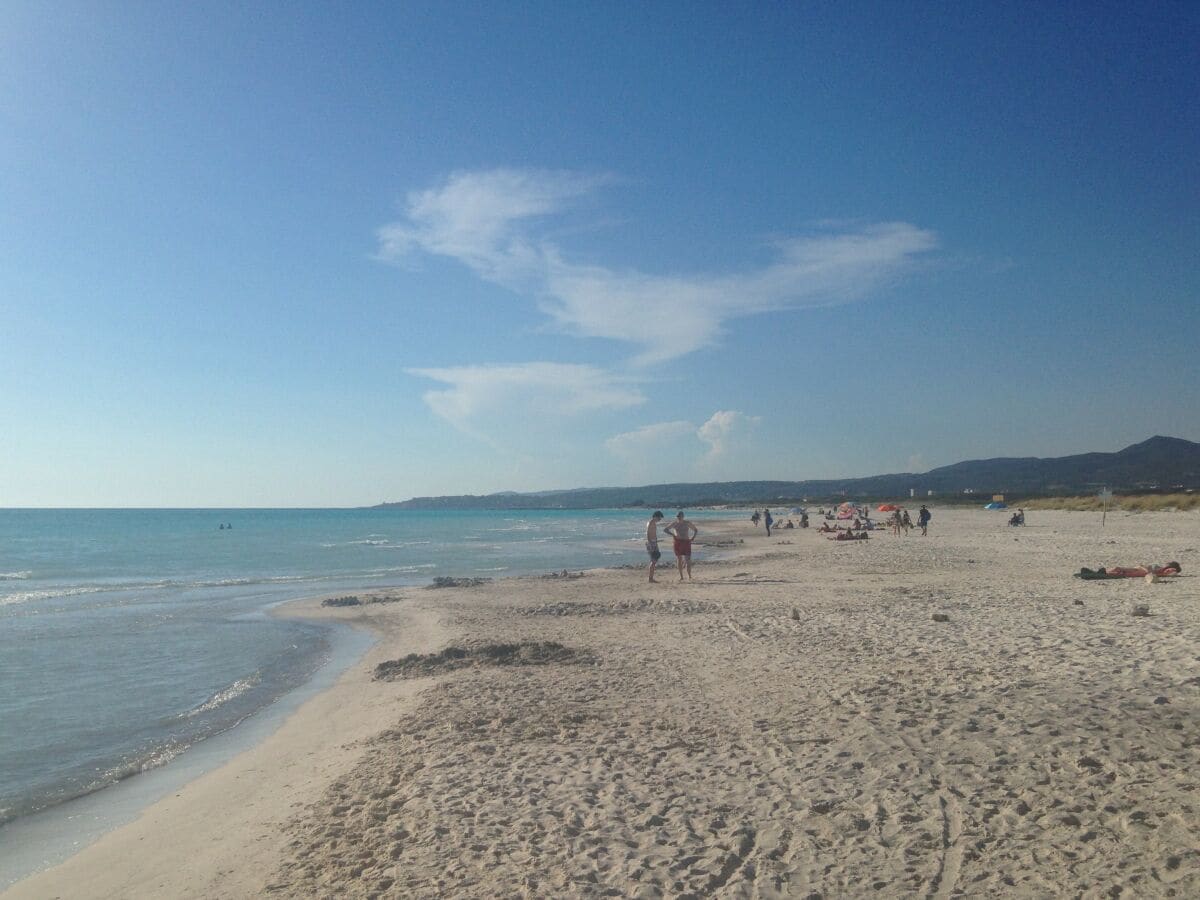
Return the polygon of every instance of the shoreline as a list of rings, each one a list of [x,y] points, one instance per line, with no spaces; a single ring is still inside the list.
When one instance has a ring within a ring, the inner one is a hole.
[[[191,830],[189,804],[211,809],[221,794],[231,796],[245,778],[243,757],[289,758],[282,745],[306,741],[295,732],[317,733],[321,728],[308,726],[331,709],[330,693],[348,694],[368,680],[380,657],[402,652],[432,653],[446,636],[434,613],[411,614],[411,622],[397,626],[392,617],[378,614],[389,609],[386,597],[425,590],[427,584],[376,588],[360,593],[365,598],[386,598],[348,607],[323,607],[324,594],[275,602],[264,610],[266,615],[340,624],[370,634],[370,642],[336,680],[288,711],[280,721],[268,722],[265,733],[247,743],[240,742],[213,765],[187,768],[187,754],[167,765],[28,817],[47,819],[51,829],[56,823],[52,816],[68,806],[104,802],[104,794],[133,784],[167,776],[168,796],[133,802],[117,820],[85,834],[82,848],[57,852],[7,885],[0,885],[0,897],[8,899],[66,893],[76,897],[79,883],[95,884],[91,871],[115,873],[128,852],[163,860],[158,880],[173,878],[179,862],[166,847],[146,854],[146,844],[154,832]],[[358,741],[392,724],[391,715],[399,715],[423,685],[396,690],[396,709],[385,713],[376,709],[368,722],[356,715],[348,727]],[[121,879],[110,875],[100,881],[94,896],[136,895],[156,877],[152,872]],[[304,746],[305,757],[348,757],[342,738]],[[239,724],[189,749],[207,749],[263,716],[269,706]],[[265,804],[271,818],[244,821],[245,831],[260,832],[278,824],[279,807]],[[314,799],[329,779],[321,777],[304,792],[307,798],[289,800],[289,809]],[[488,583],[556,577],[557,574],[499,576]],[[22,840],[35,844],[47,827],[38,822]],[[202,830],[188,839],[218,844],[227,843],[214,834],[206,839]],[[728,554],[732,546],[723,542],[717,550]],[[381,648],[386,639],[393,640],[385,653]],[[187,772],[182,781],[174,773],[182,769]],[[231,885],[222,881],[221,890],[228,891]]]
[[[1200,515],[1111,519],[1104,531],[1084,513],[1046,513],[1019,530],[986,513],[937,509],[929,538],[880,535],[868,542],[839,545],[808,529],[764,534],[731,517],[713,550],[729,558],[698,557],[695,582],[677,583],[674,565],[659,565],[660,585],[645,584],[645,568],[586,570],[579,579],[518,576],[475,587],[398,589],[396,602],[322,609],[309,599],[294,609],[371,628],[380,639],[332,688],[309,701],[266,741],[189,785],[62,865],[15,885],[4,897],[89,896],[488,896],[697,895],[824,896],[877,891],[928,895],[1073,892],[1183,897],[1200,890],[1200,794],[1189,773],[1200,763],[1200,620],[1193,572],[1200,563]],[[1085,582],[1069,577],[1080,566],[1151,561],[1180,558],[1185,576],[1158,584]],[[372,678],[375,663],[444,648],[449,640],[465,655],[423,657],[391,681]],[[1131,617],[1130,604],[1149,601],[1150,617]]]
[[[0,891],[63,862],[111,832],[133,821],[154,803],[265,740],[305,702],[324,691],[363,656],[376,639],[371,633],[346,625],[336,624],[329,628],[329,657],[303,682],[232,725],[193,744],[166,763],[135,774],[82,795],[17,818],[0,826],[0,835],[5,851],[0,860]],[[308,598],[298,598],[292,601],[282,601],[263,611],[269,615],[274,608]]]
[[[159,896],[175,878],[197,897],[236,891],[237,878],[230,882],[229,862],[235,858],[245,877],[252,881],[257,871],[252,860],[268,858],[279,849],[271,843],[268,832],[298,806],[307,802],[353,758],[355,744],[390,723],[417,691],[404,685],[364,707],[354,702],[354,695],[368,679],[384,635],[419,652],[437,632],[436,623],[414,619],[399,635],[394,628],[378,628],[357,616],[319,606],[321,598],[307,597],[275,604],[268,615],[338,623],[371,634],[370,643],[334,681],[291,710],[263,736],[210,769],[194,775],[163,797],[143,806],[132,820],[118,824],[63,860],[0,889],[0,898],[63,896]],[[263,711],[210,740],[229,735],[260,716]],[[247,897],[257,892],[247,882],[241,889]],[[130,870],[128,860],[139,859],[137,870]]]
[[[328,678],[322,675],[333,665],[338,678],[355,662],[339,665],[336,652],[307,680],[230,727],[190,746],[175,760],[4,824],[6,851],[0,870],[0,893],[67,861],[108,834],[129,824],[166,795],[228,763],[230,759],[260,744],[318,692],[329,689]],[[364,588],[350,585],[338,590],[273,601],[261,609],[264,616],[291,618],[354,628],[345,615],[319,606],[321,598],[358,591],[363,597],[417,590],[425,585],[414,582]],[[379,642],[379,631],[367,625],[363,632],[371,644]],[[496,575],[496,579],[531,577],[529,573]],[[366,643],[352,653],[358,661],[367,651]],[[311,687],[324,681],[322,688]]]

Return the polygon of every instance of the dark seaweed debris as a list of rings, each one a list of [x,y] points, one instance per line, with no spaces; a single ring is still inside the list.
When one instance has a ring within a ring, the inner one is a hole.
[[[357,606],[361,604],[360,598],[354,594],[346,596],[324,599],[321,604],[324,607],[342,607]]]
[[[427,589],[470,587],[486,584],[491,582],[492,578],[479,578],[475,577],[461,578],[446,576],[439,576],[434,578],[433,583],[427,586]]]
[[[328,607],[348,607],[397,602],[405,599],[403,594],[382,594],[380,595],[369,595],[363,599],[355,595],[350,595],[325,599],[320,605]]]
[[[426,677],[460,669],[478,666],[533,666],[560,663],[577,663],[591,661],[591,655],[553,642],[527,642],[514,643],[489,643],[465,648],[452,646],[433,654],[411,654],[401,659],[382,662],[375,667],[374,679],[393,681],[407,678]]]

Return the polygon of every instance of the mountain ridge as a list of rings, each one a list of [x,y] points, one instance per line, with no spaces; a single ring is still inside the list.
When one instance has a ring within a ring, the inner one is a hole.
[[[1192,489],[1200,487],[1200,443],[1158,435],[1115,452],[1091,452],[1061,457],[1003,457],[962,461],[919,473],[897,473],[840,479],[776,480],[689,483],[685,482],[627,487],[581,488],[520,493],[508,491],[485,495],[449,495],[383,503],[371,508],[438,509],[573,509],[727,504],[851,496],[867,499],[909,496],[910,489],[921,497],[940,497],[999,493],[1028,495],[1061,495],[1093,492],[1103,486],[1119,491],[1146,491],[1171,488]]]

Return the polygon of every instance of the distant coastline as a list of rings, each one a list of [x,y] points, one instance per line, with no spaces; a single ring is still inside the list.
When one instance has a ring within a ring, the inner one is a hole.
[[[1053,458],[1003,458],[965,461],[919,473],[900,473],[853,478],[792,481],[781,480],[662,484],[631,487],[601,487],[527,493],[505,492],[487,495],[459,495],[417,498],[379,504],[373,508],[428,510],[499,510],[606,509],[661,507],[789,504],[852,497],[860,499],[935,498],[940,503],[973,503],[996,492],[1025,498],[1086,496],[1106,487],[1125,494],[1183,493],[1200,489],[1200,443],[1172,437],[1157,436],[1112,453],[1089,453]]]

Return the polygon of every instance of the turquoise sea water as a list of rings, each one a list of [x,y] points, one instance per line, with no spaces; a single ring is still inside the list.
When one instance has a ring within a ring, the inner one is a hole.
[[[308,680],[329,656],[329,632],[323,625],[272,618],[264,611],[277,602],[303,597],[427,583],[439,575],[498,577],[644,561],[641,545],[645,514],[638,511],[435,512],[386,510],[0,510],[0,824],[102,788],[169,761],[197,742],[230,728]]]

